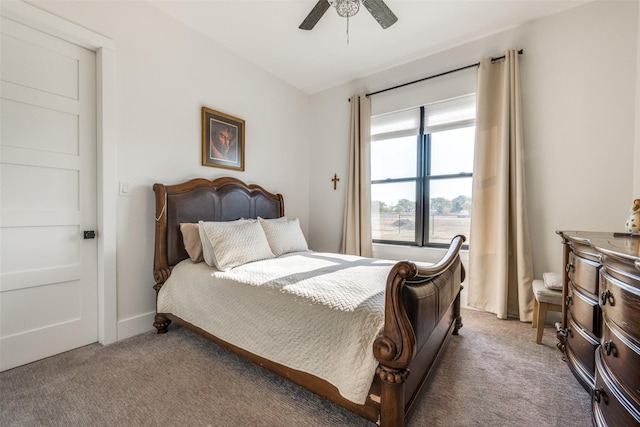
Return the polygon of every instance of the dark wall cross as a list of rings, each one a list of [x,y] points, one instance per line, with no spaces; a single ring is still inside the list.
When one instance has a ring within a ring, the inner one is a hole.
[[[337,188],[337,182],[341,180],[338,177],[337,179],[337,174],[334,174],[334,176],[331,180],[333,183],[334,190],[338,189]]]

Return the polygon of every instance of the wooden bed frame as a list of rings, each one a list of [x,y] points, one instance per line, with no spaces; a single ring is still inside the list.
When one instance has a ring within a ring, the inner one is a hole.
[[[462,324],[460,313],[460,292],[465,273],[459,257],[459,250],[465,240],[465,236],[456,236],[442,259],[434,265],[425,266],[408,261],[397,262],[387,278],[385,302],[385,321],[383,333],[376,339],[372,350],[379,363],[374,376],[368,399],[362,406],[342,397],[334,386],[319,378],[287,367],[257,356],[222,340],[170,313],[157,313],[153,322],[159,333],[166,333],[170,322],[174,321],[249,360],[312,391],[353,412],[384,427],[401,427],[414,408],[417,399],[450,336],[457,333]],[[153,274],[156,283],[154,287],[157,294],[169,276],[174,265],[188,257],[183,245],[179,224],[187,222],[210,221],[229,221],[241,218],[275,218],[284,216],[284,200],[282,195],[270,193],[257,185],[248,185],[239,180],[227,177],[213,180],[195,179],[176,185],[154,184],[153,189],[156,196],[155,252]]]

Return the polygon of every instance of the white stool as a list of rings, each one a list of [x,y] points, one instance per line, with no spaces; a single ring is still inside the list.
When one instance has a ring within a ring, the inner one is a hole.
[[[542,337],[545,325],[547,311],[562,312],[562,291],[550,289],[544,286],[543,280],[533,280],[533,292],[535,297],[532,327],[537,328],[536,341],[537,344],[541,344]]]

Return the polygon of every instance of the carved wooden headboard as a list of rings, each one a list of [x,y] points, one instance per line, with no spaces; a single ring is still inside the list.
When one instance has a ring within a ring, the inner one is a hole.
[[[170,276],[170,268],[188,257],[183,242],[180,223],[196,223],[200,220],[205,221],[230,221],[242,218],[275,218],[284,216],[284,200],[282,194],[273,194],[256,185],[248,185],[236,178],[225,177],[210,181],[206,179],[195,179],[179,184],[173,185],[153,184],[156,204],[154,271],[155,282],[161,285]]]

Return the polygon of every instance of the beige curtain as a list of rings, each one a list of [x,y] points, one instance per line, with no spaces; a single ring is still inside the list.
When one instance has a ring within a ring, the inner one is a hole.
[[[470,236],[468,305],[497,314],[498,318],[516,317],[523,321],[532,321],[533,300],[532,285],[533,275],[532,260],[526,208],[520,80],[517,50],[508,50],[504,60],[492,62],[490,58],[481,61],[478,71],[476,141],[472,200],[472,218]]]
[[[371,257],[372,253],[371,223],[370,164],[370,119],[371,111],[369,98],[363,94],[352,96],[350,100],[351,114],[349,136],[350,141],[349,148],[349,159],[344,217],[342,242],[340,252],[344,254],[348,254]]]

